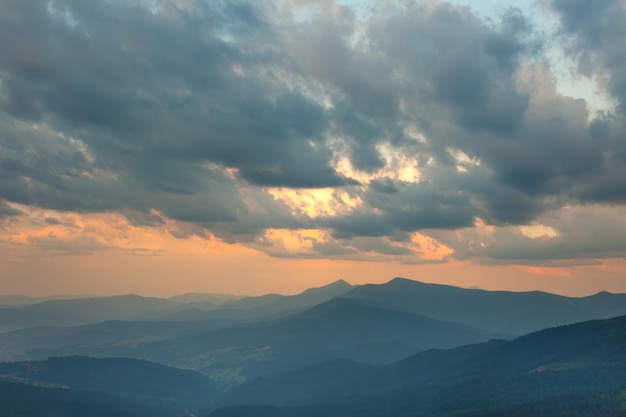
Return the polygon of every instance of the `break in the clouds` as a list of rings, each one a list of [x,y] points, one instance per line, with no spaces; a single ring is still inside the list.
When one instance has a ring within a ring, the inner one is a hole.
[[[481,19],[468,8],[435,1],[379,2],[366,12],[329,1],[154,1],[4,0],[0,5],[0,225],[9,231],[11,217],[28,222],[29,208],[57,213],[119,214],[132,226],[162,230],[178,238],[193,236],[241,244],[279,257],[328,257],[352,259],[392,259],[407,262],[439,262],[450,258],[524,262],[625,256],[622,236],[626,226],[619,219],[626,202],[626,4],[619,0],[546,2],[544,10],[556,23],[557,31],[547,32],[520,9],[504,9],[497,21]],[[551,53],[557,44],[577,75],[596,84],[606,110],[592,113],[589,101],[560,89]],[[86,232],[70,238],[96,251],[115,243]],[[595,229],[615,231],[605,245],[593,238]],[[72,245],[50,238],[37,243],[63,249]],[[51,215],[45,225],[63,226]]]

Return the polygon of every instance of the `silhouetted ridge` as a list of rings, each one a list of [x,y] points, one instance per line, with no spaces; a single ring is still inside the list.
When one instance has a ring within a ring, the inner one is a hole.
[[[140,360],[125,358],[97,358],[73,356],[71,357],[53,357],[43,361],[31,361],[12,363],[0,363],[0,378],[43,386],[64,387],[75,389],[107,392],[122,398],[147,405],[163,407],[167,409],[192,412],[205,405],[223,389],[202,375],[192,371],[174,368],[159,364]]]
[[[352,285],[343,279],[339,279],[329,284],[319,287],[316,287],[307,289],[299,294],[313,293],[317,292],[321,292],[329,290],[344,290],[346,291],[354,287]]]
[[[260,296],[253,296],[233,301],[228,301],[222,304],[223,307],[250,310],[254,310],[256,315],[263,314],[271,316],[278,313],[299,311],[313,306],[338,296],[342,295],[354,287],[342,279],[324,286],[314,288],[310,288],[298,294],[289,296],[274,294],[268,294]]]
[[[335,417],[414,416],[435,417],[532,416],[555,417],[567,416],[590,417],[602,416],[619,417],[626,415],[626,360],[626,316],[611,319],[591,321],[547,329],[524,336],[510,342],[495,340],[489,342],[446,350],[428,350],[389,365],[362,367],[336,378],[331,363],[253,381],[234,390],[228,399],[239,404],[249,404],[246,400],[236,399],[236,394],[252,395],[256,392],[264,392],[262,406],[226,407],[216,410],[211,417],[281,416],[288,417],[316,416]]]
[[[84,298],[64,300],[51,300],[25,306],[0,308],[0,331],[5,331],[22,328],[47,325],[78,325],[98,322],[108,320],[139,320],[153,318],[166,313],[175,311],[184,307],[184,304],[170,300],[140,296],[131,294],[117,296]]]
[[[259,378],[234,388],[218,400],[218,404],[295,405],[312,404],[316,402],[335,402],[339,399],[378,393],[404,388],[433,380],[442,373],[457,367],[478,354],[494,350],[508,342],[500,340],[464,346],[448,350],[432,349],[419,353],[389,365],[377,366],[341,359],[313,365],[297,370],[273,376]]]
[[[79,390],[52,388],[47,388],[0,380],[0,417],[134,417],[172,417],[170,412],[156,408],[141,406],[117,397],[108,393]]]
[[[626,314],[626,294],[605,294],[581,298],[567,297],[536,291],[528,292],[488,291],[456,287],[438,284],[428,284],[401,278],[395,278],[387,283],[378,285],[367,285],[355,287],[341,297],[355,299],[368,304],[426,316],[446,322],[462,323],[488,332],[520,335],[552,326]]]

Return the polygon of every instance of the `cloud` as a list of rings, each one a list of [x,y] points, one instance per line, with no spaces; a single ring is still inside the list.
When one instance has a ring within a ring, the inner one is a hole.
[[[463,260],[472,259],[481,263],[515,263],[531,265],[557,266],[572,265],[588,265],[593,259],[626,258],[626,240],[623,233],[626,228],[624,207],[597,205],[586,206],[567,207],[542,214],[533,225],[521,227],[517,226],[496,227],[478,224],[474,227],[453,232],[439,231],[428,231],[429,235],[454,249],[454,257]]]
[[[511,259],[515,248],[523,259],[620,256],[611,249],[571,232],[581,248],[568,249],[511,232],[516,226],[533,224],[559,209],[601,203],[620,208],[626,201],[626,117],[622,107],[626,100],[626,39],[621,23],[626,13],[623,1],[551,1],[561,29],[556,39],[542,33],[520,9],[506,9],[498,22],[484,22],[468,9],[438,1],[405,5],[389,1],[364,14],[333,2],[156,2],[96,1],[87,5],[77,0],[7,0],[0,8],[0,216],[14,216],[13,204],[65,212],[121,214],[132,226],[154,228],[182,239],[193,236],[246,245],[274,256],[338,257],[394,256],[398,259],[426,260],[425,254],[407,244],[415,232],[438,236],[461,258]],[[547,44],[558,42],[576,62],[578,75],[593,78],[617,104],[615,111],[592,116],[585,100],[564,95],[545,57]],[[497,227],[494,246],[468,249],[448,237],[456,231],[476,230],[476,224]],[[317,231],[295,248],[286,244],[309,230]],[[528,242],[545,250],[534,253],[522,250]],[[46,223],[56,227],[55,216]]]
[[[597,78],[609,92],[619,103],[618,111],[623,114],[625,109],[626,101],[626,76],[624,72],[626,65],[623,52],[626,45],[626,39],[622,23],[626,16],[626,12],[623,1],[617,0],[600,0],[592,4],[582,1],[575,1],[553,0],[550,5],[559,13],[562,34],[570,37],[569,53],[577,60],[579,73],[586,76]]]
[[[110,246],[104,244],[92,238],[81,237],[76,239],[68,240],[59,239],[53,234],[34,238],[29,238],[29,243],[31,251],[27,259],[32,259],[40,257],[59,256],[72,256],[89,255],[98,251],[109,250]]]
[[[22,214],[22,212],[12,207],[4,201],[0,199],[0,218],[16,216]]]

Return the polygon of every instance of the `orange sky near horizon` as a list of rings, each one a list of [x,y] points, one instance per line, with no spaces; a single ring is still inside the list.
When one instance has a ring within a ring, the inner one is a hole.
[[[476,286],[488,290],[531,291],[536,290],[571,296],[591,295],[601,291],[626,292],[623,280],[615,276],[615,272],[623,271],[626,266],[624,261],[607,261],[600,267],[581,266],[565,268],[546,268],[510,265],[488,266],[456,261],[444,264],[430,264],[414,265],[391,263],[317,259],[275,259],[261,253],[236,256],[214,254],[206,256],[197,255],[161,255],[149,257],[116,253],[106,257],[76,256],[65,258],[49,258],[39,263],[4,262],[0,269],[2,294],[20,294],[32,296],[69,295],[118,295],[132,293],[146,296],[165,297],[188,292],[225,293],[244,295],[260,295],[268,293],[295,294],[311,287],[322,286],[342,278],[353,284],[384,283],[395,277],[402,277],[424,282],[452,285],[466,288]]]
[[[436,0],[371,2],[366,0],[288,1],[212,2],[210,8],[201,0],[143,2],[109,1],[80,2],[35,0],[0,2],[0,196],[0,294],[52,295],[59,294],[107,295],[133,293],[163,297],[192,291],[257,295],[272,292],[290,294],[343,279],[353,284],[382,283],[399,276],[421,281],[492,290],[543,291],[580,297],[601,291],[626,292],[626,47],[625,31],[626,2]],[[587,24],[590,12],[602,25]]]
[[[626,282],[623,278],[626,265],[624,259],[608,259],[571,265],[549,267],[511,264],[487,264],[449,259],[441,262],[412,264],[388,260],[375,261],[340,259],[278,258],[239,244],[227,244],[214,237],[202,238],[193,235],[185,238],[174,237],[167,225],[162,228],[134,226],[118,214],[93,214],[63,213],[20,206],[21,210],[30,212],[29,223],[17,222],[0,233],[0,294],[21,294],[33,296],[68,295],[114,295],[132,293],[148,296],[165,297],[188,292],[204,292],[258,295],[269,293],[293,294],[342,279],[354,284],[383,283],[395,277],[402,277],[425,282],[467,287],[476,286],[489,290],[529,291],[538,290],[572,296],[590,295],[601,291],[626,292]],[[293,250],[300,244],[296,241],[284,245]],[[52,218],[59,220],[48,224],[42,220]]]

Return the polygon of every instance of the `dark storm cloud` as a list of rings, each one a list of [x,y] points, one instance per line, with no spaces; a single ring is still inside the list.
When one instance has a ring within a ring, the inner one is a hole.
[[[582,184],[576,188],[577,195],[581,200],[624,204],[626,200],[626,187],[622,179],[626,176],[626,97],[626,32],[623,23],[626,18],[626,5],[618,0],[603,0],[591,3],[580,1],[562,1],[556,0],[551,2],[552,7],[559,13],[563,35],[568,43],[568,51],[578,64],[578,70],[580,74],[597,80],[616,105],[616,113],[599,117],[590,126],[589,133],[597,147],[595,157],[601,159],[601,169],[582,179]]]
[[[369,186],[375,191],[386,194],[396,194],[398,191],[396,187],[393,182],[387,178],[388,179],[374,180],[370,181]]]
[[[79,134],[98,155],[98,162],[121,166],[150,186],[167,191],[190,193],[197,189],[180,166],[206,160],[238,168],[244,178],[257,185],[284,185],[298,187],[336,186],[346,182],[329,167],[329,152],[312,148],[311,142],[319,141],[325,126],[322,108],[300,92],[288,89],[270,70],[266,75],[255,65],[281,64],[279,55],[263,48],[247,51],[224,40],[229,37],[242,38],[269,31],[255,15],[252,6],[240,4],[213,10],[198,3],[194,14],[172,8],[154,14],[138,5],[98,2],[88,7],[80,2],[4,3],[2,80],[6,96],[2,106],[13,116],[34,121],[51,118],[54,126]],[[233,69],[238,65],[248,73],[241,78]]]
[[[480,210],[472,201],[472,195],[465,193],[458,188],[446,189],[446,185],[452,185],[452,181],[445,181],[441,180],[441,188],[428,184],[418,184],[408,183],[400,184],[393,193],[381,192],[377,186],[373,186],[363,194],[364,208],[356,209],[346,216],[336,216],[325,218],[319,221],[320,227],[333,229],[334,238],[350,238],[358,236],[378,237],[383,236],[394,236],[402,232],[412,232],[430,228],[452,229],[471,226]]]
[[[422,127],[427,128],[443,116],[450,116],[455,123],[469,130],[507,133],[519,126],[524,117],[527,104],[527,97],[515,89],[513,78],[516,69],[515,62],[532,51],[528,51],[522,35],[526,32],[522,16],[506,16],[500,32],[493,32],[466,10],[440,5],[431,14],[422,12],[416,7],[404,13],[397,13],[377,19],[372,26],[370,37],[387,56],[392,68],[402,76],[402,85],[396,85],[395,90],[401,92],[416,109],[422,110],[416,115]],[[518,24],[506,23],[510,20],[522,20]],[[429,120],[434,115],[436,120]],[[440,111],[444,114],[432,113]]]
[[[12,207],[5,202],[7,201],[0,200],[0,218],[16,216],[22,214],[22,212]]]
[[[626,31],[623,26],[626,13],[624,3],[619,0],[600,0],[592,2],[587,2],[580,0],[553,0],[550,5],[559,12],[563,33],[573,37],[570,52],[577,58],[580,72],[586,76],[598,75],[605,70],[608,71],[606,85],[611,93],[619,102],[619,109],[623,114],[626,104],[626,57],[624,52],[626,48]]]
[[[383,255],[392,255],[396,256],[400,255],[411,255],[413,252],[407,248],[393,244],[381,239],[372,239],[362,238],[360,239],[355,239],[350,242],[352,246],[361,251],[370,252]]]
[[[427,228],[458,228],[472,225],[476,211],[467,197],[461,191],[455,190],[446,191],[442,189],[438,189],[427,184],[405,185],[404,190],[390,198],[381,198],[375,194],[368,195],[368,202],[373,206],[382,211],[385,223],[393,225],[396,229],[404,231],[416,231]]]
[[[397,238],[419,230],[471,228],[477,219],[494,226],[529,224],[546,212],[569,204],[626,203],[626,118],[626,37],[622,23],[626,13],[620,1],[552,1],[553,8],[558,12],[568,53],[577,60],[580,74],[600,79],[619,109],[599,116],[590,124],[587,102],[560,94],[550,69],[542,60],[544,38],[519,9],[506,10],[499,21],[488,25],[465,8],[445,4],[401,6],[389,3],[365,18],[330,2],[314,3],[303,10],[288,2],[206,2],[191,0],[147,3],[119,1],[39,0],[28,1],[8,0],[0,3],[0,199],[15,203],[79,212],[118,211],[136,225],[161,227],[167,218],[190,223],[170,232],[180,237],[213,234],[229,242],[253,243],[268,229],[327,228],[336,241],[315,242],[313,251],[352,254],[356,250],[403,255],[404,248],[370,238]],[[347,214],[310,218],[268,194],[267,187],[300,188],[341,188],[364,203]],[[388,149],[408,159],[419,172],[419,183],[403,181],[390,171]],[[342,156],[356,172],[353,179],[336,166]],[[422,141],[408,135],[409,127],[423,135]]]
[[[357,253],[355,250],[349,247],[336,241],[331,241],[327,242],[314,242],[313,247],[314,251],[322,257],[338,257],[343,258],[353,256]]]
[[[1,104],[7,115],[2,130],[3,153],[0,163],[0,195],[10,201],[61,210],[90,211],[122,210],[133,222],[146,223],[152,208],[169,217],[210,227],[217,234],[254,233],[283,224],[290,228],[297,223],[281,205],[273,201],[269,216],[251,211],[238,189],[243,184],[225,176],[218,167],[232,167],[242,179],[259,186],[318,187],[357,183],[338,175],[329,165],[332,153],[319,145],[327,122],[322,107],[299,90],[290,88],[268,66],[286,66],[280,52],[259,46],[273,35],[253,5],[231,3],[225,7],[192,2],[196,10],[187,11],[167,6],[153,13],[140,5],[121,2],[96,2],[88,7],[82,2],[66,1],[26,3],[10,1],[2,4],[0,55]],[[27,124],[44,122],[55,131],[31,131]],[[254,37],[257,43],[248,50],[243,43]]]
[[[385,219],[379,214],[364,209],[352,212],[348,215],[328,217],[320,220],[316,223],[323,228],[330,228],[333,232],[333,237],[340,239],[347,239],[359,236],[382,237],[393,233],[394,228],[383,220]]]
[[[591,259],[614,258],[624,258],[626,254],[626,238],[623,232],[625,225],[624,207],[602,206],[591,210],[587,207],[569,208],[560,212],[558,216],[549,212],[540,217],[540,223],[549,228],[547,232],[527,235],[517,228],[498,228],[489,236],[480,231],[467,229],[459,233],[443,231],[429,231],[430,235],[449,246],[455,248],[455,257],[459,259],[475,259],[483,263],[508,263],[512,262],[524,264],[553,266],[584,265]]]

